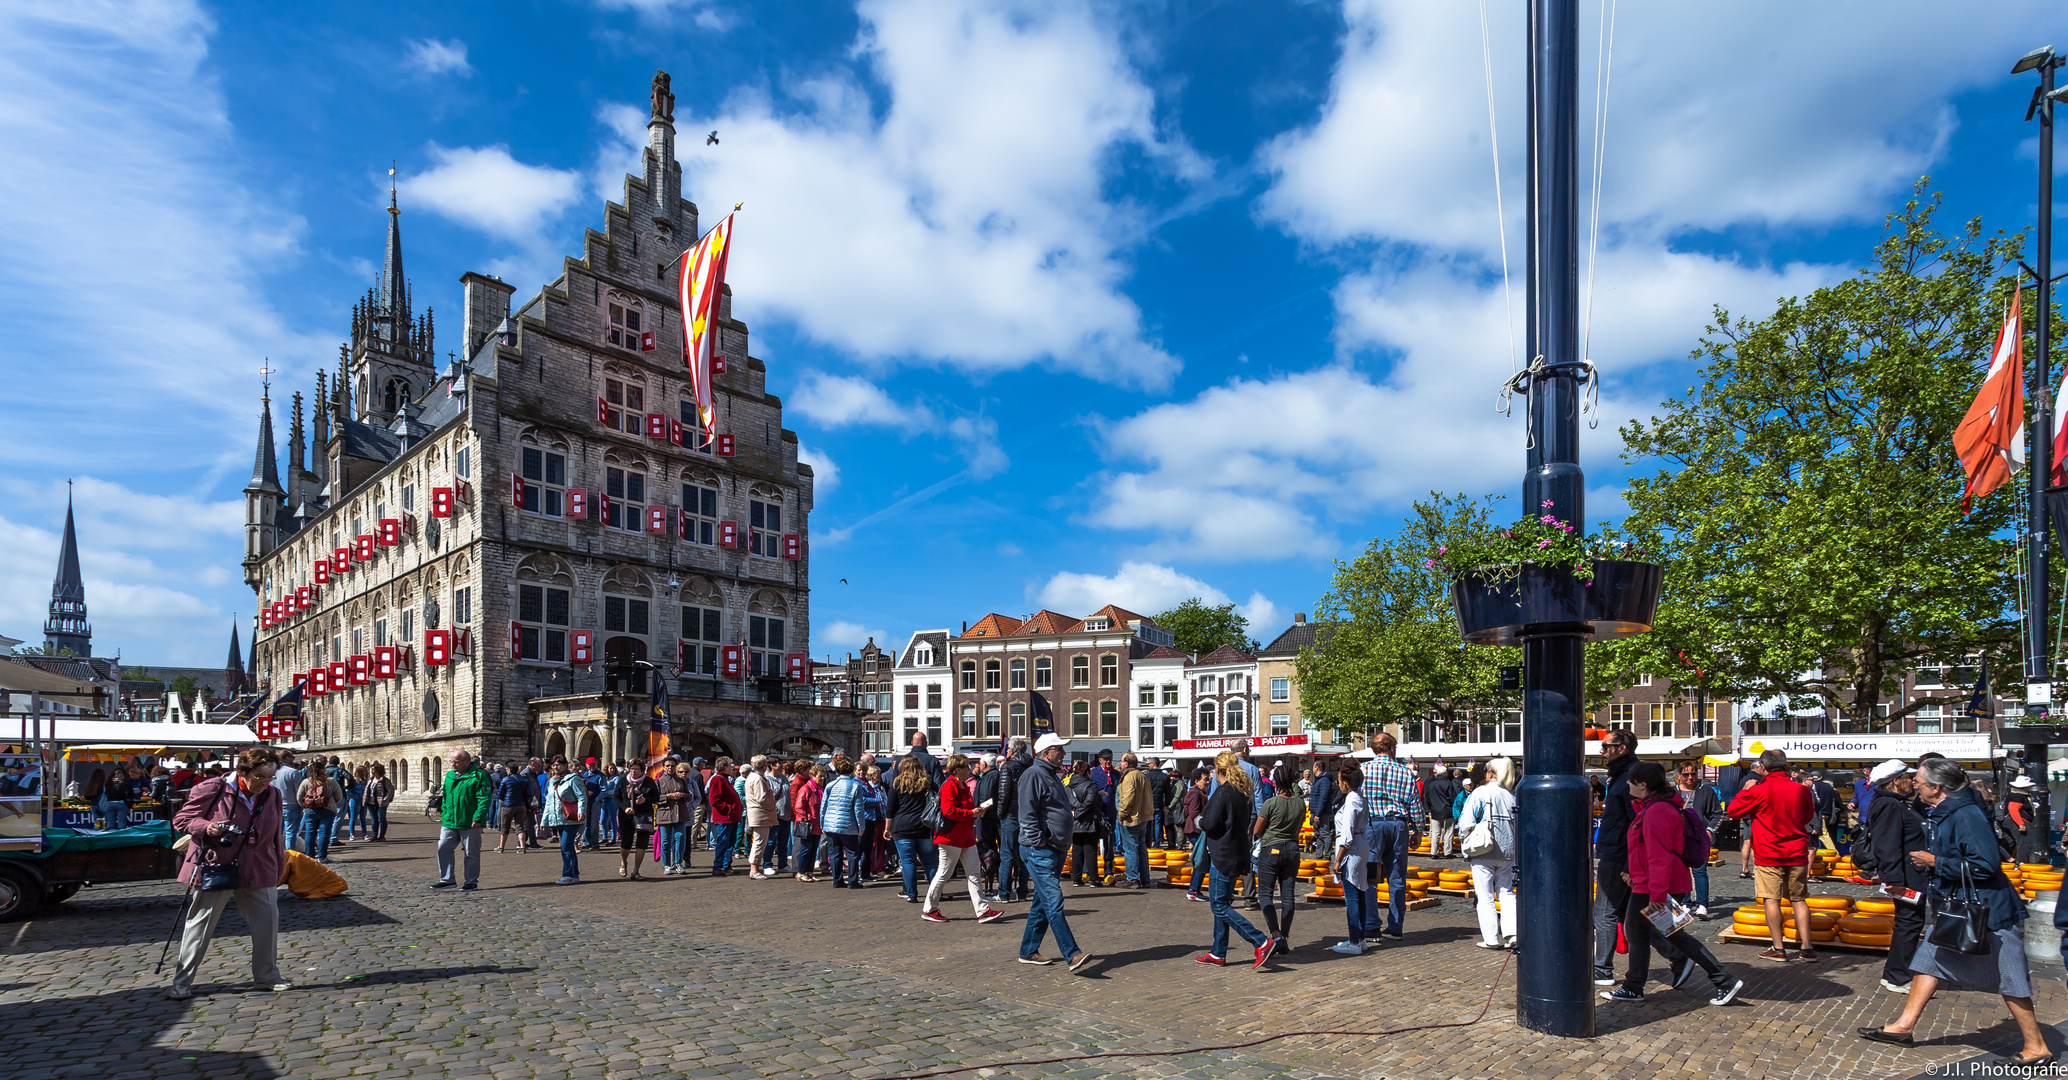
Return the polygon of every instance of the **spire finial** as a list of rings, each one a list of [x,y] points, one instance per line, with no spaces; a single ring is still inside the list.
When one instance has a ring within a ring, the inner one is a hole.
[[[395,177],[397,173],[397,161],[391,160],[391,167],[388,171],[391,183],[391,205],[389,209],[392,215],[399,215],[399,209],[396,198],[396,184]]]
[[[276,371],[270,367],[269,358],[266,358],[258,370],[262,377],[262,402],[269,405],[270,401],[270,375]]]

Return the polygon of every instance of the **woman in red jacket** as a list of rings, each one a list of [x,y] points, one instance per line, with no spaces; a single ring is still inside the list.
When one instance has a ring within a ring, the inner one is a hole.
[[[1647,915],[1679,895],[1691,893],[1694,879],[1683,856],[1688,830],[1680,796],[1667,781],[1664,768],[1656,762],[1640,761],[1629,770],[1627,782],[1633,809],[1627,834],[1628,870],[1622,873],[1631,890],[1623,917],[1623,933],[1628,945],[1628,975],[1624,986],[1600,994],[1605,1001],[1642,1002],[1653,940],[1659,934]],[[1730,1003],[1743,987],[1743,980],[1726,971],[1702,943],[1682,929],[1664,938],[1689,958],[1669,979],[1678,988],[1698,965],[1710,977],[1715,990],[1709,1004],[1721,1006]],[[1703,857],[1707,858],[1707,827],[1700,830]]]
[[[930,922],[943,923],[950,921],[938,911],[939,900],[958,862],[962,865],[968,886],[971,903],[980,924],[995,921],[1006,913],[988,906],[980,892],[981,872],[974,822],[984,808],[976,803],[968,781],[972,770],[965,755],[954,754],[944,764],[944,780],[937,793],[941,816],[948,827],[934,832],[933,839],[938,855],[938,866],[924,898],[922,918]]]
[[[819,814],[825,767],[813,762],[800,762],[791,784],[793,861],[798,882],[816,882],[817,853],[822,834]]]

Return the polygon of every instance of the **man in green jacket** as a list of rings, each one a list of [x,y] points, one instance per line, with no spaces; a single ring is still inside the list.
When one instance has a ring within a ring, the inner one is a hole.
[[[491,784],[487,774],[465,751],[456,751],[451,760],[451,769],[445,774],[441,804],[441,832],[437,852],[440,880],[429,887],[435,890],[459,888],[470,891],[476,889],[480,867],[481,829],[489,823],[491,812]],[[465,884],[457,884],[454,879],[454,849],[463,845],[464,849]]]

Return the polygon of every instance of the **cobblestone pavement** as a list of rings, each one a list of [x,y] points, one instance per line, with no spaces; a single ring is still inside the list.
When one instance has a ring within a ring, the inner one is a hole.
[[[192,1002],[168,1002],[150,969],[180,899],[168,884],[96,888],[28,923],[0,927],[0,1010],[11,1036],[8,1077],[408,1077],[883,1076],[945,1065],[1198,1046],[1305,1028],[1370,1030],[1472,1020],[1501,972],[1502,955],[1469,947],[1477,932],[1467,898],[1409,915],[1407,940],[1361,958],[1327,951],[1343,930],[1340,905],[1304,905],[1293,934],[1295,953],[1264,973],[1194,964],[1211,934],[1211,914],[1176,891],[1065,890],[1073,929],[1099,960],[1083,976],[1013,964],[1024,906],[996,925],[976,925],[959,881],[942,903],[950,925],[922,923],[892,876],[861,890],[707,876],[708,852],[696,853],[696,877],[621,882],[615,852],[583,853],[584,885],[556,889],[557,852],[486,854],[480,892],[431,892],[433,827],[398,823],[389,843],[334,848],[334,865],[353,885],[346,898],[317,903],[283,900],[283,966],[299,988],[282,995],[245,993],[228,982],[249,969],[241,922],[229,915]],[[1942,994],[1909,1050],[1862,1042],[1852,1029],[1893,1016],[1901,999],[1877,989],[1880,957],[1827,951],[1818,965],[1760,963],[1749,946],[1714,944],[1718,957],[1748,980],[1742,1003],[1719,1009],[1654,981],[1650,1001],[1635,1007],[1602,1006],[1596,1040],[1551,1039],[1514,1026],[1512,968],[1480,1024],[1383,1038],[1295,1036],[1246,1051],[1012,1068],[957,1076],[1526,1077],[1908,1077],[2016,1044],[1999,998],[1975,993]],[[2068,1017],[2059,964],[2034,970],[2041,1020]],[[1728,911],[1748,884],[1719,871],[1715,908]]]

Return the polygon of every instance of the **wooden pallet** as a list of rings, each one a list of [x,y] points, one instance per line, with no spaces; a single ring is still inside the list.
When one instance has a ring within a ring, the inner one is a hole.
[[[1719,941],[1754,945],[1771,946],[1771,939],[1769,935],[1752,936],[1735,931],[1734,926],[1727,926],[1716,936]],[[1819,951],[1830,949],[1884,955],[1889,951],[1887,947],[1853,945],[1835,939],[1828,942],[1813,942],[1814,947]],[[1792,935],[1788,940],[1791,947],[1798,947]]]
[[[1417,899],[1409,899],[1406,904],[1406,910],[1412,912],[1436,906],[1441,902],[1437,897],[1425,897]],[[1303,895],[1303,899],[1308,903],[1339,905],[1345,902],[1343,897],[1319,897],[1310,892]],[[1381,909],[1387,907],[1387,901],[1375,901],[1375,907]]]
[[[1428,891],[1434,893],[1470,898],[1476,896],[1476,892],[1472,888],[1458,889],[1439,887],[1431,887]]]

